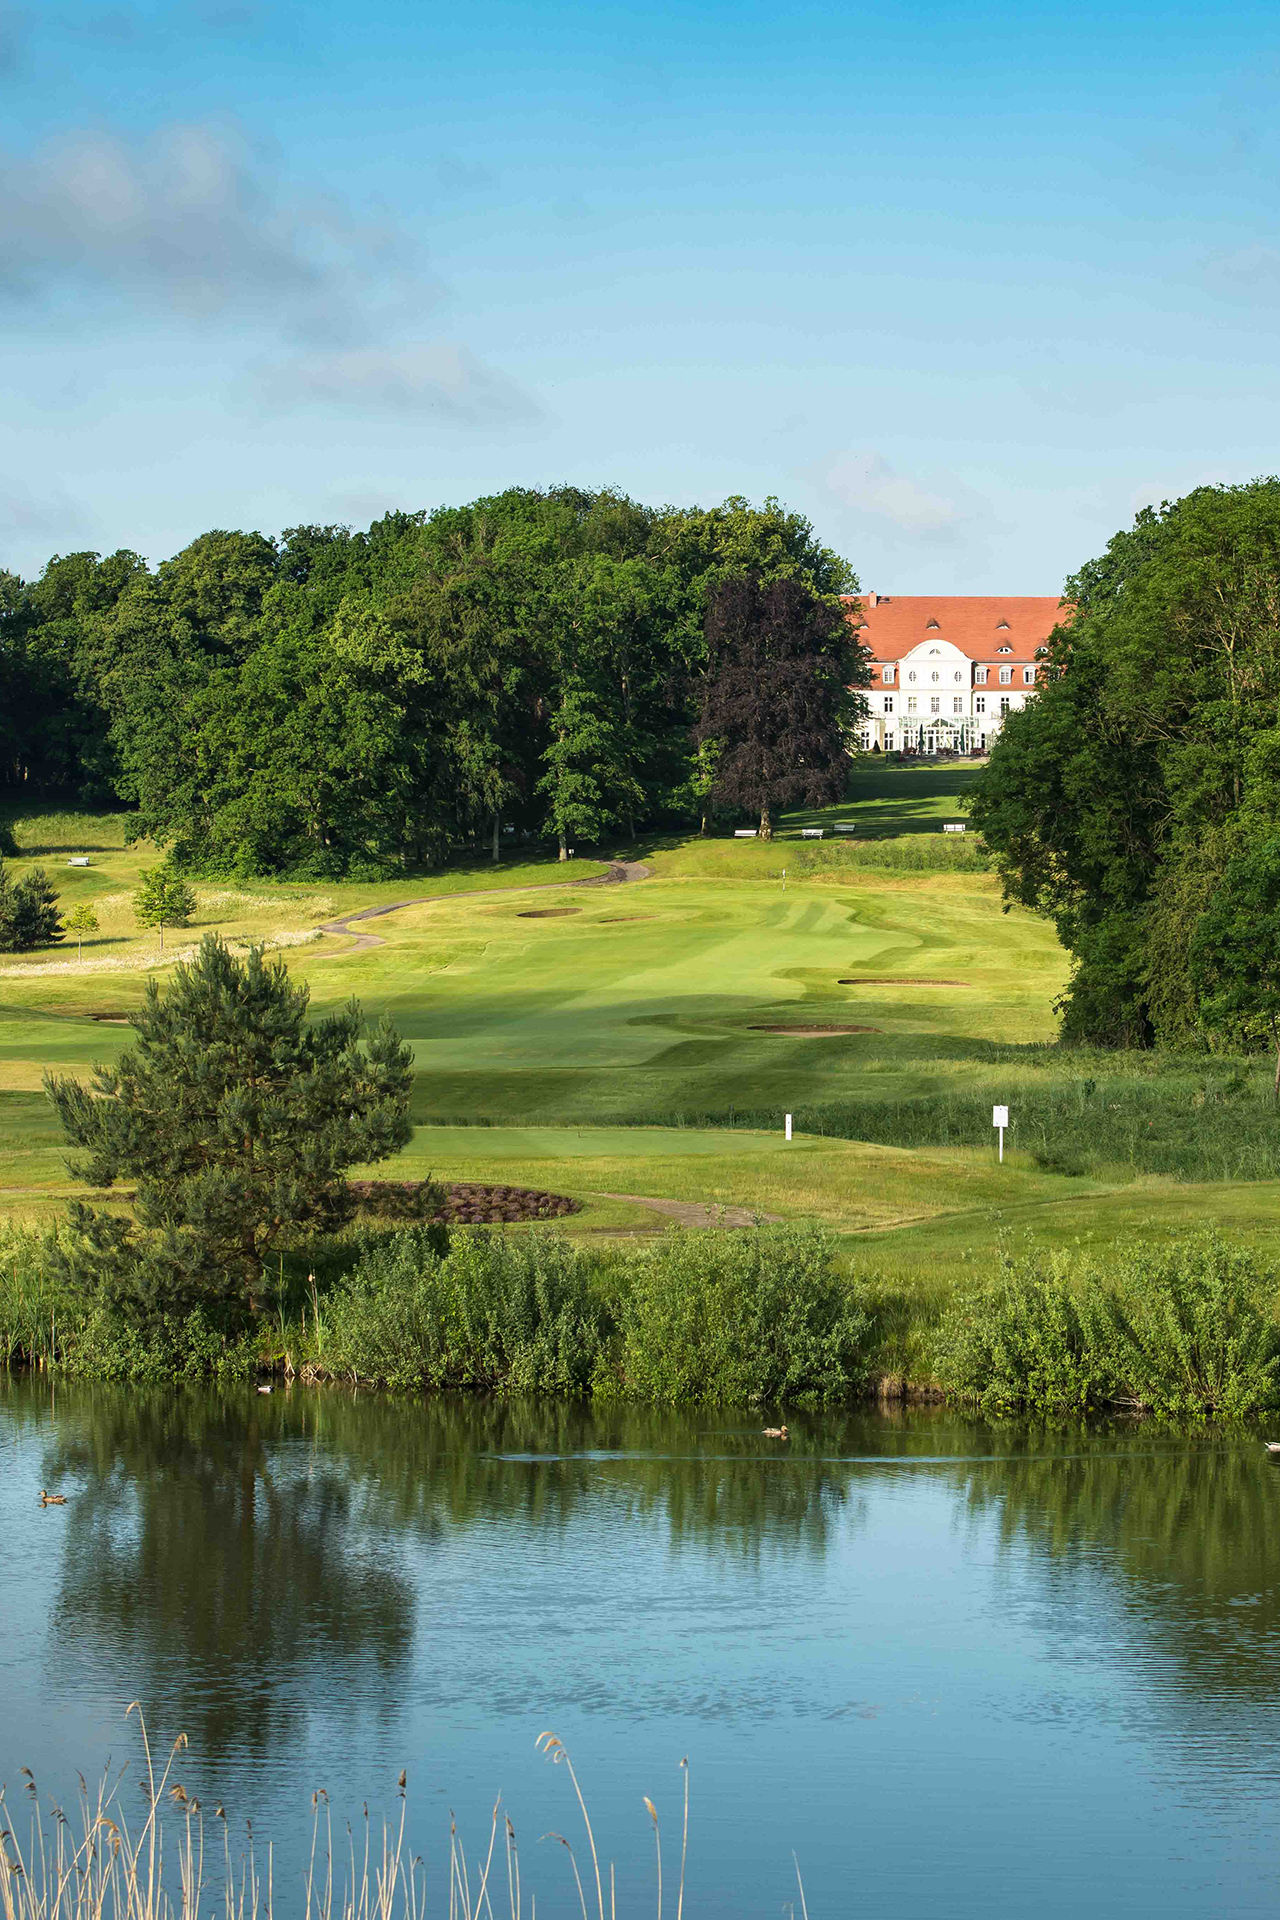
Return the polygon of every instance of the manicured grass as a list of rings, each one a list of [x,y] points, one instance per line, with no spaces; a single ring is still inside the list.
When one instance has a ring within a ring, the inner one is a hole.
[[[281,950],[322,1014],[356,994],[372,1017],[387,1010],[416,1051],[415,1140],[382,1175],[512,1182],[567,1192],[584,1201],[568,1230],[585,1235],[662,1231],[664,1218],[621,1194],[828,1221],[858,1263],[925,1292],[993,1256],[1001,1233],[1029,1231],[1064,1248],[1219,1222],[1228,1232],[1270,1241],[1280,1224],[1279,1129],[1267,1105],[1265,1064],[1059,1053],[1052,1004],[1067,979],[1067,962],[1046,922],[1002,907],[995,877],[960,864],[981,851],[938,828],[958,816],[974,767],[858,767],[847,803],[824,816],[865,822],[864,845],[780,839],[771,846],[724,837],[650,842],[638,849],[654,876],[631,886],[571,887],[603,866],[536,859],[494,870],[487,862],[375,885],[208,884],[187,943],[211,925],[233,940],[298,935]],[[0,984],[0,1214],[44,1215],[73,1189],[39,1081],[45,1069],[81,1073],[128,1042],[129,1028],[94,1018],[138,1006],[156,943],[132,927],[127,893],[153,852],[124,846],[123,819],[59,815],[21,819],[14,830],[27,860],[37,844],[67,903],[94,900],[104,925],[78,968],[73,949],[6,964]],[[359,907],[424,895],[431,901],[366,924],[382,946],[314,934],[318,922]],[[1010,1103],[1017,1127],[1004,1167],[996,1165],[989,1106]],[[488,895],[487,889],[536,885],[556,892]],[[782,1115],[797,1115],[798,1138],[783,1144]],[[94,865],[70,870],[61,862],[83,848]],[[896,867],[903,850],[938,867]],[[864,1028],[823,1035],[766,1028]]]

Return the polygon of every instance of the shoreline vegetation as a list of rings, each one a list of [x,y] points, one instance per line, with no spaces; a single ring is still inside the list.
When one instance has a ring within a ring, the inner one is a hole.
[[[134,1701],[125,1718],[138,1717],[144,1760],[138,1784],[147,1813],[133,1833],[121,1796],[129,1768],[106,1772],[92,1795],[81,1773],[78,1832],[61,1806],[51,1801],[46,1819],[35,1777],[25,1765],[20,1771],[30,1811],[26,1843],[18,1836],[19,1816],[0,1784],[0,1920],[198,1920],[202,1912],[221,1909],[229,1920],[273,1920],[276,1896],[273,1845],[257,1843],[250,1823],[239,1855],[234,1857],[228,1818],[220,1803],[210,1810],[176,1778],[174,1768],[190,1743],[181,1733],[158,1769],[138,1702]],[[302,1907],[293,1892],[280,1904],[306,1920],[418,1920],[442,1901],[428,1898],[428,1867],[409,1845],[407,1830],[408,1771],[401,1770],[396,1786],[397,1810],[376,1825],[365,1803],[360,1844],[347,1821],[335,1848],[331,1797],[322,1787],[311,1794],[312,1821]],[[522,1920],[525,1911],[516,1828],[500,1797],[495,1800],[485,1850],[470,1859],[452,1812],[448,1824],[448,1912],[452,1920],[491,1920],[504,1888],[511,1920]],[[615,1865],[601,1860],[586,1800],[566,1746],[549,1730],[534,1743],[544,1758],[568,1773],[585,1834],[578,1849],[559,1832],[544,1835],[564,1847],[583,1920],[616,1916]],[[683,1812],[670,1851],[678,1853],[674,1908],[678,1920],[683,1911],[689,1843],[689,1766],[681,1759]],[[642,1795],[655,1840],[658,1920],[663,1912],[663,1831],[654,1801]],[[530,1920],[536,1915],[536,1900],[528,1901]]]
[[[7,1229],[0,1239],[0,1361],[6,1367],[133,1383],[294,1383],[407,1393],[457,1393],[679,1406],[831,1407],[874,1399],[942,1399],[995,1416],[1146,1414],[1175,1419],[1246,1419],[1280,1405],[1280,1278],[1263,1260],[1208,1233],[1095,1258],[1019,1250],[1008,1238],[990,1271],[942,1295],[906,1289],[873,1271],[849,1272],[835,1237],[817,1226],[761,1225],[741,1231],[669,1232],[645,1247],[581,1247],[553,1228],[362,1227],[307,1250],[309,1266],[281,1258],[271,1300],[249,1319],[202,1306],[140,1320],[68,1289],[52,1256],[59,1230]]]

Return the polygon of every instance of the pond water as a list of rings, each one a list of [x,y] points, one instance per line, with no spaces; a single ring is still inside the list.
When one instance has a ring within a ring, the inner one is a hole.
[[[566,1857],[543,1833],[581,1834],[568,1778],[534,1751],[547,1727],[570,1747],[606,1858],[617,1861],[620,1915],[654,1912],[653,1834],[641,1795],[658,1804],[670,1894],[677,1868],[682,1756],[692,1782],[688,1914],[774,1917],[796,1899],[795,1850],[813,1919],[891,1904],[898,1915],[1274,1913],[1280,1900],[1280,1471],[1256,1438],[989,1428],[936,1410],[795,1419],[787,1447],[763,1440],[757,1418],[397,1400],[323,1392],[153,1394],[0,1380],[0,1780],[30,1764],[44,1795],[74,1796],[76,1773],[138,1756],[125,1708],[138,1697],[157,1743],[188,1734],[177,1777],[275,1847],[276,1912],[291,1911],[317,1786],[342,1816],[395,1811],[398,1770],[408,1768],[410,1832],[439,1911],[451,1808],[473,1857],[484,1850],[499,1790],[516,1828],[526,1886],[545,1915],[578,1911]],[[121,1792],[135,1820],[143,1804],[131,1775]],[[39,1507],[41,1486],[68,1494],[66,1507]]]

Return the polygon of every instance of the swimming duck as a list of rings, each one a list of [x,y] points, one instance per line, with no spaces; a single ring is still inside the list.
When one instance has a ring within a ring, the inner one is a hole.
[[[39,1494],[39,1501],[44,1506],[52,1504],[67,1504],[67,1497],[60,1494],[51,1494],[42,1489]]]
[[[763,1436],[785,1440],[789,1438],[788,1429],[785,1424],[779,1427],[765,1427],[762,1431]]]

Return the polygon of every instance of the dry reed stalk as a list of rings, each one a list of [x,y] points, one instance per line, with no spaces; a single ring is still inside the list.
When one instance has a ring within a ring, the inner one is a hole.
[[[80,1777],[81,1836],[74,1840],[64,1809],[54,1805],[47,1827],[31,1770],[21,1769],[31,1808],[31,1833],[25,1851],[7,1823],[7,1801],[0,1788],[0,1920],[200,1920],[220,1906],[223,1920],[274,1920],[274,1855],[268,1846],[264,1879],[258,1870],[252,1824],[246,1823],[247,1849],[238,1866],[232,1862],[226,1810],[218,1804],[211,1817],[222,1823],[222,1889],[209,1879],[204,1816],[199,1800],[172,1776],[176,1758],[188,1746],[185,1735],[177,1736],[159,1773],[139,1704],[128,1709],[138,1715],[145,1765],[139,1784],[148,1806],[136,1839],[117,1801],[127,1769],[103,1776],[94,1799]],[[313,1831],[302,1882],[304,1900],[300,1920],[426,1920],[426,1875],[421,1858],[406,1858],[407,1775],[399,1775],[400,1817],[382,1823],[380,1848],[374,1855],[367,1803],[364,1807],[365,1841],[358,1858],[352,1828],[347,1826],[347,1879],[339,1894],[335,1891],[332,1818],[329,1794],[322,1788],[312,1793]],[[450,1815],[449,1920],[495,1920],[491,1891],[499,1818],[502,1814],[510,1920],[523,1920],[520,1869],[515,1830],[498,1797],[494,1804],[490,1836],[474,1895],[463,1842]],[[542,1734],[537,1747],[555,1763],[567,1765],[587,1833],[594,1867],[599,1920],[606,1920],[600,1861],[585,1800],[564,1744],[554,1734]],[[677,1920],[682,1920],[688,1840],[689,1778],[684,1758],[683,1830]],[[172,1857],[177,1871],[166,1873],[164,1801],[182,1817]],[[590,1920],[586,1892],[573,1847],[562,1834],[543,1835],[560,1843],[569,1855],[583,1920]],[[643,1797],[654,1826],[658,1881],[658,1920],[662,1920],[663,1890],[660,1824],[655,1804]],[[608,1920],[616,1920],[616,1872],[610,1862]],[[801,1908],[807,1920],[804,1890],[797,1863]],[[323,1862],[318,1853],[322,1816],[325,1845]]]

